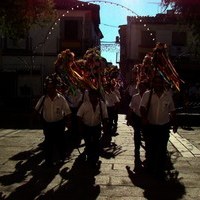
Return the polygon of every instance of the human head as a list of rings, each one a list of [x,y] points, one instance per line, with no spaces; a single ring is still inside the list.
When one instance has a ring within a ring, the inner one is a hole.
[[[59,76],[55,73],[54,73],[52,74],[51,74],[45,78],[44,83],[44,89],[45,93],[48,93],[49,95],[49,92],[52,93],[54,89],[54,93],[55,93],[57,89],[61,89],[62,86],[63,88],[64,84]]]
[[[147,87],[147,82],[146,81],[142,81],[138,83],[138,89],[140,94],[142,94],[146,91]]]
[[[105,86],[104,88],[106,92],[111,92],[112,86],[112,85],[109,81]]]
[[[97,101],[99,96],[99,92],[97,90],[93,89],[89,90],[89,96],[90,100],[92,103]]]
[[[152,86],[156,92],[159,91],[157,92],[161,91],[160,92],[164,90],[164,82],[165,82],[163,77],[159,74],[156,74],[153,79],[152,82]]]

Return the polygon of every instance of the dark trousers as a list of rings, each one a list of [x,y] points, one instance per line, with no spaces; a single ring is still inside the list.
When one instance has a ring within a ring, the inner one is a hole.
[[[87,156],[87,160],[90,164],[94,165],[98,162],[100,153],[100,143],[101,131],[101,127],[100,125],[91,127],[89,126],[84,125],[83,138],[85,142],[85,152]]]
[[[66,159],[65,158],[65,132],[64,134],[65,128],[65,124],[64,120],[59,120],[61,121],[53,122],[44,122],[43,129],[44,129],[45,137],[45,145],[44,149],[45,153],[45,161],[50,164],[53,162],[54,149],[56,149],[59,155],[59,158],[62,160]]]
[[[116,122],[118,115],[116,112],[116,107],[114,106],[110,107],[107,107],[109,122],[109,131],[110,135],[114,134],[117,129],[117,120]]]
[[[117,130],[118,122],[118,108],[119,107],[115,108],[114,113],[114,117],[113,130],[114,134]]]
[[[134,113],[132,115],[133,119],[132,120],[133,122],[133,126],[132,124],[134,131],[134,144],[135,148],[134,150],[135,156],[135,160],[138,160],[139,162],[140,158],[140,153],[141,139],[141,135],[142,127],[141,118],[137,115]]]
[[[78,108],[76,107],[77,108],[73,107],[70,107],[72,113],[71,115],[72,125],[71,130],[68,131],[70,132],[73,145],[78,146],[79,146],[81,142],[81,138],[82,140],[80,133],[79,135],[78,124],[77,126],[78,122],[78,119],[77,114]]]
[[[165,169],[167,158],[167,146],[169,138],[169,132],[170,126],[169,124],[159,125],[153,125],[149,124],[145,129],[143,133],[144,135],[146,151],[146,162],[148,169],[154,173],[158,174],[158,175],[163,173]]]

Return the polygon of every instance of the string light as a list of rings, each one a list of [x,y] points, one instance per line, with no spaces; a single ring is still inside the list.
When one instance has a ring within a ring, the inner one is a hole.
[[[139,15],[129,8],[126,7],[120,4],[108,1],[100,0],[96,1],[86,1],[85,4],[86,2],[89,7],[90,3],[105,3],[121,7],[121,8],[125,9],[130,12],[134,15],[137,17],[135,18],[139,18]],[[54,30],[54,25],[55,27],[58,23],[56,22],[61,20],[61,19],[59,16],[56,21],[54,23],[49,29],[48,34],[47,32],[45,39],[44,37],[44,42],[42,42],[42,44],[46,44],[44,43],[49,39],[49,35],[50,35],[53,33],[50,31]],[[71,12],[69,10],[65,11],[63,14],[59,15],[64,17],[66,13],[68,14]],[[41,46],[41,43],[39,43],[34,49],[35,52],[37,48]],[[144,21],[141,19],[139,19],[139,22],[141,23]],[[86,5],[83,3],[80,5],[83,7]],[[150,31],[150,28],[148,27],[147,27],[147,31]],[[148,24],[143,24],[144,27],[146,27],[147,25]],[[74,7],[72,7],[71,9],[73,12],[74,8]],[[78,8],[79,8],[79,5],[75,6]],[[153,34],[150,32],[151,37]],[[105,45],[106,46],[104,43],[102,46],[104,48],[103,46]],[[117,44],[113,44],[111,45],[115,45]],[[152,39],[155,40],[155,38]],[[108,44],[107,45],[108,47]]]
[[[119,44],[115,43],[102,43],[101,46],[101,51],[105,51],[104,52],[106,51],[113,52],[119,52],[120,47]]]
[[[124,9],[125,9],[130,12],[137,17],[136,18],[137,20],[140,16],[132,10],[131,9],[120,4],[108,1],[100,0],[96,1],[87,1],[85,2],[100,3],[108,3],[109,4],[118,6]],[[150,33],[151,36],[153,34],[150,32],[150,28],[146,26],[148,25],[147,24],[143,24],[144,27],[146,27],[148,28],[145,30],[149,31]],[[144,21],[141,19],[139,19],[139,22],[141,23]],[[153,38],[153,40],[154,42],[155,38]]]

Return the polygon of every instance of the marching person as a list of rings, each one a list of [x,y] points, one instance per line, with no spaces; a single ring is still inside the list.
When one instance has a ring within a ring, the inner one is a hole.
[[[135,149],[134,150],[135,162],[135,166],[134,170],[136,171],[142,168],[142,163],[140,157],[140,147],[142,143],[141,139],[142,135],[142,124],[140,110],[140,102],[144,93],[145,92],[147,88],[147,84],[145,81],[141,81],[138,85],[138,90],[139,92],[137,94],[133,95],[131,101],[129,105],[129,109],[127,115],[127,125],[131,125],[133,127],[134,131],[134,145]]]
[[[96,90],[92,89],[90,90],[89,91],[89,100],[83,102],[78,110],[77,114],[79,122],[79,129],[82,134],[83,138],[85,142],[85,151],[87,159],[88,164],[94,168],[98,167],[99,162],[100,148],[101,128],[101,124],[102,122],[104,129],[107,125],[108,117],[107,109],[105,103],[99,99],[99,92]]]
[[[127,103],[128,101],[128,106],[130,102],[133,95],[137,93],[138,93],[137,84],[137,78],[138,74],[136,66],[135,68],[134,66],[131,72],[131,79],[125,90],[125,99]]]
[[[45,141],[44,145],[45,157],[45,164],[48,166],[53,166],[54,162],[53,163],[54,148],[55,146],[58,151],[59,155],[59,160],[60,162],[64,162],[65,158],[65,136],[64,134],[66,125],[69,129],[71,125],[71,111],[68,104],[66,100],[57,90],[57,81],[56,81],[54,76],[48,76],[45,81],[45,85],[46,95],[41,97],[35,107],[36,110],[42,115],[43,119],[43,130],[45,134]],[[41,107],[41,103],[43,104]],[[40,108],[40,110],[37,109]]]
[[[105,87],[105,102],[107,106],[109,121],[109,131],[110,137],[114,136],[116,135],[117,125],[118,108],[120,100],[116,93],[115,94],[114,89],[111,83],[108,83]]]
[[[114,135],[118,133],[116,133],[117,131],[118,123],[118,119],[119,109],[121,101],[121,95],[118,87],[117,84],[115,84],[111,82],[112,86],[112,91],[116,96],[117,101],[116,106],[116,108],[114,112],[114,116],[113,131]]]
[[[73,146],[78,147],[81,143],[81,139],[82,139],[80,135],[79,136],[79,132],[77,124],[78,122],[77,117],[77,113],[78,109],[80,106],[83,100],[83,94],[80,89],[76,86],[75,85],[73,91],[69,89],[68,90],[65,94],[65,97],[69,105],[70,109],[72,113],[71,115],[72,123],[71,130],[69,130],[69,131],[71,135],[71,141]]]
[[[165,166],[167,159],[167,146],[169,138],[169,134],[171,125],[170,123],[173,123],[173,131],[176,133],[177,129],[175,117],[176,116],[174,103],[171,94],[164,89],[164,80],[160,74],[156,74],[152,81],[152,89],[145,92],[141,100],[140,106],[140,110],[143,124],[146,128],[145,128],[143,133],[145,141],[146,155],[146,169],[154,175],[159,178],[165,178]]]

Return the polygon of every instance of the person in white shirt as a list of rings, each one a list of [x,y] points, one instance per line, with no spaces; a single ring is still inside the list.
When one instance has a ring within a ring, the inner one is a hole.
[[[116,95],[117,99],[116,108],[114,112],[114,116],[113,131],[114,135],[118,133],[115,132],[117,132],[118,122],[118,117],[119,109],[121,101],[121,95],[118,87],[116,86],[118,85],[112,84],[112,92]]]
[[[134,131],[134,148],[135,166],[134,170],[136,171],[141,169],[142,165],[142,163],[140,157],[140,148],[141,144],[142,126],[140,110],[140,102],[144,93],[147,89],[147,84],[145,81],[141,81],[138,85],[138,90],[139,92],[137,94],[133,95],[131,101],[129,105],[129,109],[127,115],[127,125],[131,125],[133,127]]]
[[[102,123],[104,128],[105,128],[107,124],[108,118],[107,108],[105,103],[104,102],[100,100],[99,96],[100,96],[99,92],[96,90],[93,89],[89,90],[89,100],[87,101],[83,101],[83,102],[78,110],[77,114],[79,121],[79,129],[82,134],[83,138],[85,142],[85,151],[87,158],[87,160],[88,164],[94,168],[98,167],[99,162],[100,148],[101,129],[101,125]]]
[[[134,66],[131,73],[131,78],[130,82],[125,90],[125,94],[127,94],[129,95],[124,97],[127,99],[129,105],[131,99],[134,94],[138,93],[137,85],[138,79],[138,72],[137,67]]]
[[[126,113],[129,108],[128,106],[130,102],[133,95],[138,93],[137,82],[138,81],[137,78],[137,72],[134,68],[131,75],[132,75],[132,78],[125,89],[122,97],[123,102],[125,107],[124,108],[126,111]]]
[[[54,147],[55,145],[57,149],[59,154],[59,161],[64,162],[66,156],[65,147],[65,136],[64,134],[66,125],[69,129],[70,128],[71,120],[71,111],[67,102],[65,98],[61,94],[57,92],[56,85],[56,81],[52,79],[54,78],[48,77],[45,82],[46,86],[46,95],[43,95],[39,100],[35,107],[35,110],[38,110],[41,114],[43,118],[43,127],[45,138],[44,148],[45,154],[45,163],[47,166],[51,166],[54,164],[53,159]]]
[[[72,123],[71,130],[70,129],[68,135],[70,135],[71,143],[72,147],[76,147],[80,146],[82,138],[81,137],[79,134],[79,132],[77,124],[78,122],[77,117],[77,113],[78,109],[80,106],[83,100],[83,94],[80,89],[76,86],[75,85],[72,91],[72,89],[68,89],[65,93],[65,97],[68,102],[70,109],[72,113],[71,118],[72,119]]]
[[[165,173],[165,166],[167,158],[167,146],[169,138],[169,131],[172,124],[173,126],[173,131],[176,132],[177,130],[176,118],[175,117],[176,115],[174,103],[172,96],[169,92],[165,91],[164,84],[164,78],[160,75],[155,75],[152,81],[152,88],[150,91],[146,91],[143,96],[141,100],[140,106],[140,110],[144,127],[146,127],[143,132],[144,137],[145,141],[146,153],[146,164],[147,170],[153,173],[156,177],[160,178],[164,178],[166,174]]]
[[[117,95],[114,91],[113,87],[112,85],[108,83],[105,88],[105,102],[107,106],[109,121],[110,136],[115,136],[116,134],[117,126],[116,115],[118,115],[118,108],[120,100]]]

